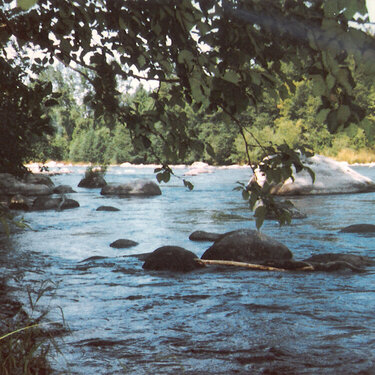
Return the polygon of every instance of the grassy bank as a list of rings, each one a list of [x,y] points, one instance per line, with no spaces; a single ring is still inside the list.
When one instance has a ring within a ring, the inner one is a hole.
[[[333,155],[329,153],[325,153],[325,156],[327,156],[339,161],[344,161],[349,163],[350,164],[364,164],[375,163],[375,152],[374,150],[366,149],[357,150],[347,149],[342,149],[335,155]]]
[[[37,313],[36,307],[39,300],[51,286],[51,282],[42,282],[40,288],[37,292],[36,296],[28,291],[29,302],[30,306],[25,306],[8,293],[7,281],[3,278],[0,282],[0,374],[5,375],[13,375],[17,374],[28,375],[48,375],[54,373],[50,365],[50,359],[53,354],[59,351],[55,338],[67,333],[64,324],[56,322],[49,322],[47,318],[48,310]]]

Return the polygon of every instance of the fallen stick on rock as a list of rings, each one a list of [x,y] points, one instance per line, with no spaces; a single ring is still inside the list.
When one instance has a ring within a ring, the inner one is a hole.
[[[202,265],[224,265],[242,267],[257,270],[272,271],[276,271],[283,272],[288,271],[287,269],[279,268],[274,267],[248,263],[235,261],[219,260],[214,260],[198,259],[199,258],[195,259],[196,262]],[[311,266],[306,266],[301,268],[295,269],[292,270],[295,271],[315,271],[314,267],[310,265]]]

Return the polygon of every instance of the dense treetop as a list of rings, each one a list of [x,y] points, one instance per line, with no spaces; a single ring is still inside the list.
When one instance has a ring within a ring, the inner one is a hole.
[[[14,154],[26,157],[33,137],[49,131],[48,120],[42,113],[43,109],[56,103],[59,94],[53,92],[53,84],[40,82],[34,78],[50,65],[58,61],[80,72],[89,84],[84,103],[92,108],[92,115],[97,119],[102,118],[110,126],[115,119],[126,126],[136,147],[148,149],[157,155],[153,142],[158,138],[165,144],[160,159],[168,172],[167,164],[186,154],[191,149],[203,149],[212,154],[212,149],[208,142],[200,140],[189,129],[189,121],[183,114],[186,104],[192,105],[195,111],[214,114],[221,113],[226,122],[242,135],[247,152],[250,146],[241,115],[247,108],[261,105],[265,93],[271,97],[285,99],[296,91],[296,83],[303,78],[310,83],[315,96],[321,98],[318,110],[319,118],[331,132],[363,118],[364,113],[353,99],[355,83],[353,76],[360,65],[370,76],[375,74],[375,40],[358,27],[367,21],[367,11],[364,0],[221,0],[97,0],[18,0],[16,8],[12,0],[4,0],[0,10],[0,72],[1,112],[1,170],[13,170],[20,167],[21,158],[14,158]],[[140,111],[137,106],[127,104],[120,100],[125,81],[131,78],[160,83],[151,97],[153,102],[147,110]],[[275,168],[277,162],[286,173],[277,174],[277,179],[286,178],[293,164],[297,170],[303,168],[296,154],[288,147],[283,145],[266,150],[280,155],[266,168]],[[40,51],[40,57],[32,58],[29,51]]]

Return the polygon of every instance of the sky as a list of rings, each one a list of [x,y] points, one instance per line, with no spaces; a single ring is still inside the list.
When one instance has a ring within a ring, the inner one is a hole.
[[[366,3],[369,14],[370,22],[375,22],[375,0],[366,0]]]

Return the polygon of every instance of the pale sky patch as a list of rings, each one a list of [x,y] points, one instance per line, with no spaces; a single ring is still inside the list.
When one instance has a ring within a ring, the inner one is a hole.
[[[368,8],[370,22],[375,22],[375,0],[366,0],[367,10]]]

